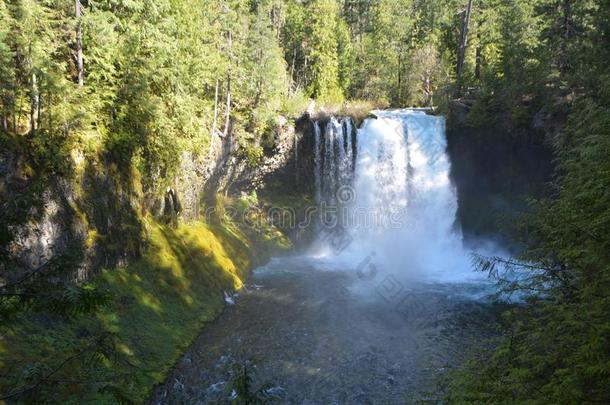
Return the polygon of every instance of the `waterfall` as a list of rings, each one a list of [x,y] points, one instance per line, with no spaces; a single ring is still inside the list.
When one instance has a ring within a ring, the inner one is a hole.
[[[346,166],[345,168],[347,176],[347,182],[351,179],[353,164],[353,158],[352,135],[353,137],[352,128],[352,122],[350,118],[343,120],[345,128],[344,128],[346,140],[346,146],[345,144],[346,151],[345,158],[346,162]]]
[[[333,203],[334,199],[334,193],[336,182],[336,171],[335,148],[335,131],[334,118],[327,123],[325,134],[325,140],[324,177],[324,181],[326,188],[324,192],[327,202]]]
[[[314,144],[314,164],[315,198],[315,202],[319,205],[321,201],[321,160],[320,131],[320,127],[318,122],[314,122],[314,137],[315,135]]]
[[[363,255],[374,255],[377,267],[412,277],[426,276],[439,277],[445,280],[463,277],[471,272],[468,258],[463,249],[461,231],[456,226],[457,196],[450,178],[450,161],[446,151],[445,124],[444,118],[413,110],[374,111],[375,118],[367,119],[358,131],[353,150],[351,119],[344,119],[340,122],[333,118],[327,124],[324,133],[325,145],[322,195],[320,200],[330,204],[335,203],[334,195],[341,186],[352,185],[349,202],[340,197],[338,202],[345,205],[336,207],[347,212],[339,230],[348,233],[350,244],[339,251],[320,249],[331,256],[357,263],[363,259]],[[323,247],[327,240],[322,240],[318,245]],[[316,174],[320,170],[316,162]],[[320,152],[316,149],[316,159]]]
[[[337,150],[337,162],[336,167],[337,171],[336,176],[337,180],[337,188],[347,184],[347,166],[345,145],[345,141],[346,135],[341,122],[334,120],[333,124],[335,133],[335,147]]]
[[[316,203],[335,204],[337,191],[343,186],[350,185],[353,171],[353,165],[354,147],[352,139],[352,123],[351,118],[347,117],[340,120],[332,116],[324,126],[324,131],[319,121],[314,122],[314,177],[315,199]]]

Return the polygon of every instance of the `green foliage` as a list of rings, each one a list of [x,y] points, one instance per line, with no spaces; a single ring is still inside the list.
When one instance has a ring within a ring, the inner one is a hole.
[[[2,2],[0,5],[0,99],[3,107],[2,114],[3,114],[2,119],[4,119],[8,113],[5,106],[11,104],[13,95],[14,77],[14,70],[10,68],[14,55],[9,45],[8,40],[9,34],[10,36],[11,17],[6,3]]]
[[[240,198],[240,202],[242,202],[247,206],[255,206],[259,204],[258,197],[256,191],[252,191],[249,195],[245,195]]]
[[[223,128],[225,114],[229,114],[231,128],[246,130],[258,136],[264,134],[271,119],[282,106],[287,92],[287,72],[279,39],[281,2],[269,1],[246,2],[242,1],[202,1],[120,2],[108,1],[82,2],[82,16],[77,22],[73,4],[62,2],[37,2],[29,1],[3,1],[0,7],[0,95],[1,130],[15,134],[29,134],[37,159],[56,171],[57,162],[70,162],[70,151],[77,147],[94,158],[100,153],[127,168],[135,159],[142,174],[144,190],[147,194],[155,194],[170,182],[176,172],[181,152],[186,151],[201,155],[208,150],[215,105],[215,88],[219,90],[217,130]],[[84,87],[78,87],[75,60],[77,23],[81,25],[83,50],[85,56]],[[224,102],[230,95],[231,101],[229,106]]]
[[[298,115],[307,105],[305,97],[317,98],[322,104],[340,104],[345,98],[395,106],[445,104],[452,93],[460,24],[465,1],[447,0],[424,2],[410,0],[350,1],[244,0],[136,2],[82,2],[83,16],[77,21],[72,6],[63,2],[3,1],[0,10],[0,108],[7,132],[32,134],[40,145],[56,144],[77,145],[88,152],[108,151],[118,163],[139,159],[147,194],[160,190],[174,174],[181,151],[201,154],[208,150],[215,108],[217,113],[217,129],[225,132],[223,116],[228,113],[233,130],[241,128],[260,137],[267,132],[270,120],[280,109]],[[564,96],[582,76],[590,87],[601,73],[588,57],[572,57],[595,42],[588,32],[595,23],[602,29],[603,17],[595,0],[573,3],[568,11],[557,0],[517,1],[482,0],[474,2],[461,87],[479,103],[493,103],[478,109],[492,116],[499,109],[510,114],[517,125],[525,125],[549,96],[548,88],[558,89]],[[82,28],[85,63],[85,87],[77,87],[75,59],[77,22]],[[44,157],[59,156],[58,160],[67,160],[67,151],[63,149]],[[597,47],[600,57],[607,50]],[[215,106],[216,89],[220,97]]]
[[[473,362],[454,375],[448,400],[457,403],[606,403],[610,401],[610,390],[607,383],[610,376],[610,356],[607,349],[610,341],[610,325],[606,316],[610,311],[610,261],[607,248],[610,244],[610,197],[607,191],[610,186],[610,117],[607,100],[596,101],[588,97],[579,101],[570,115],[565,132],[556,143],[560,175],[555,183],[554,195],[534,203],[535,210],[525,223],[523,234],[528,247],[518,262],[501,259],[477,259],[477,268],[498,275],[503,292],[519,292],[528,303],[506,314],[510,325],[504,340],[492,353],[485,354],[481,360]]]
[[[259,387],[256,387],[252,377],[252,369],[257,366],[250,360],[243,360],[233,365],[233,376],[228,386],[229,394],[235,393],[235,398],[225,401],[232,405],[259,405],[272,404],[281,398],[270,394],[266,391],[273,386],[267,383]]]
[[[262,160],[263,156],[263,147],[256,145],[247,144],[241,148],[242,155],[245,159],[248,166],[252,167],[256,167]]]
[[[285,114],[292,116],[297,116],[307,109],[310,103],[310,99],[302,90],[298,90],[284,100],[283,104],[280,111]]]
[[[238,152],[239,156],[244,159],[247,165],[252,168],[257,166],[262,160],[264,154],[262,146],[258,145],[256,139],[255,139],[244,132],[238,132],[238,143],[239,147]]]
[[[292,243],[285,233],[293,230],[287,226],[284,230],[282,227],[289,224],[276,224],[270,216],[268,208],[271,205],[266,201],[260,200],[257,194],[254,190],[251,194],[242,196],[238,199],[225,199],[221,201],[222,207],[220,211],[223,213],[224,223],[229,229],[234,229],[236,224],[239,226],[234,231],[244,233],[249,239],[255,243],[254,248],[259,252],[269,256],[283,253],[292,247]]]
[[[337,32],[337,26],[339,22],[339,3],[335,0],[314,0],[309,9],[309,29],[307,41],[310,48],[308,54],[312,61],[312,78],[308,91],[316,98],[324,102],[340,103],[343,99],[343,95],[339,81],[339,60]]]
[[[273,2],[258,2],[256,12],[251,16],[250,27],[244,45],[245,59],[240,66],[241,70],[238,84],[242,100],[239,108],[249,112],[250,117],[247,129],[260,137],[268,130],[267,125],[281,107],[282,101],[285,97],[287,85],[287,78],[286,67],[276,32],[269,17],[273,12]]]

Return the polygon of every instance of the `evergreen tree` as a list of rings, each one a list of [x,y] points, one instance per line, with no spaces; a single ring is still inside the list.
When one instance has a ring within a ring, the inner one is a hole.
[[[0,90],[1,120],[0,127],[5,134],[9,129],[9,119],[14,114],[15,102],[15,73],[12,67],[15,56],[10,47],[9,41],[10,29],[13,24],[13,22],[6,3],[2,2],[0,5]]]
[[[337,31],[339,23],[339,3],[335,0],[314,0],[308,7],[309,24],[309,31],[307,36],[308,56],[311,61],[311,82],[309,86],[309,92],[315,98],[323,101],[336,102],[342,101],[343,95],[339,80],[339,63]]]

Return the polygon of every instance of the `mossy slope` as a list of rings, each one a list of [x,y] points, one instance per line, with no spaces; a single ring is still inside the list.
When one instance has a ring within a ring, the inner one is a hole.
[[[211,321],[223,310],[223,290],[239,289],[255,255],[254,248],[258,243],[234,226],[221,221],[213,225],[198,222],[173,228],[163,226],[150,219],[145,219],[147,247],[142,257],[128,266],[104,271],[92,281],[95,286],[107,291],[112,298],[111,303],[95,314],[68,320],[45,314],[31,315],[5,333],[0,343],[0,367],[7,372],[0,376],[0,388],[3,396],[28,387],[28,380],[35,380],[36,376],[52,374],[39,386],[14,398],[31,403],[116,403],[117,399],[123,397],[135,402],[143,402],[154,385],[162,380],[205,323]],[[107,338],[112,340],[119,353],[110,357],[88,356],[94,346],[106,344]]]

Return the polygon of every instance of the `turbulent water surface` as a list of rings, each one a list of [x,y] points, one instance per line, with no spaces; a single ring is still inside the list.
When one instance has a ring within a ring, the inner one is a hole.
[[[426,284],[398,287],[383,278],[361,279],[350,269],[337,268],[323,260],[296,257],[276,260],[255,272],[251,284],[218,321],[209,326],[184,357],[166,383],[156,391],[155,403],[213,403],[231,398],[236,378],[236,368],[247,364],[254,391],[263,387],[280,403],[305,404],[401,404],[422,399],[438,399],[442,394],[438,387],[439,379],[449,367],[457,364],[469,354],[474,342],[479,345],[494,336],[494,311],[483,301],[472,299],[485,291],[475,284]]]
[[[495,311],[486,298],[491,290],[488,281],[471,270],[456,218],[457,200],[450,178],[450,162],[447,154],[443,118],[427,115],[419,110],[374,111],[376,118],[367,120],[357,131],[349,119],[332,119],[314,126],[314,192],[319,214],[316,230],[318,237],[309,255],[274,259],[270,264],[255,270],[251,282],[218,321],[208,327],[185,356],[165,384],[155,391],[154,401],[160,403],[217,403],[243,398],[244,380],[249,381],[248,390],[252,395],[284,403],[307,404],[396,404],[420,400],[437,400],[442,397],[442,376],[448,368],[460,363],[474,347],[479,347],[494,336]]]

